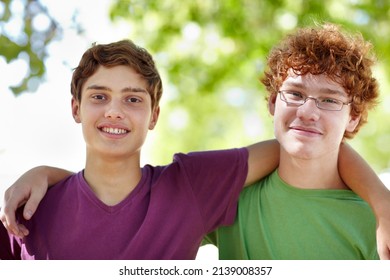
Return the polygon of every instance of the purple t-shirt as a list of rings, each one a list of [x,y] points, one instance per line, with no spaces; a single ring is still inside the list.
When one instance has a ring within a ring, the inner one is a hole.
[[[236,213],[237,200],[246,178],[248,153],[246,148],[220,151],[198,152],[187,154],[175,154],[173,164],[155,167],[148,165],[142,168],[142,179],[130,195],[118,204],[113,206],[108,206],[98,199],[84,179],[82,171],[62,181],[50,188],[32,219],[23,222],[31,233],[23,240],[5,234],[3,226],[0,232],[0,259],[35,259],[195,259],[202,237],[219,226],[233,223]]]

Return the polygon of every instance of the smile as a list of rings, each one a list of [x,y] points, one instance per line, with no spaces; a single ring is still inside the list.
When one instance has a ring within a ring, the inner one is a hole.
[[[104,127],[102,127],[101,130],[106,133],[117,135],[125,134],[129,132],[128,130],[120,128]]]
[[[293,126],[289,128],[298,132],[309,134],[320,135],[322,135],[322,132],[312,128],[297,126]]]

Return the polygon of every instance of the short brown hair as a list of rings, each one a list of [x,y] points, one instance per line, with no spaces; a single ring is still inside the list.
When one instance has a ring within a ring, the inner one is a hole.
[[[112,67],[122,65],[126,65],[132,68],[146,80],[148,86],[147,90],[151,96],[152,104],[152,108],[158,106],[163,91],[161,79],[152,57],[147,50],[136,45],[131,40],[121,40],[121,41],[105,44],[93,44],[83,55],[78,65],[74,70],[71,83],[71,93],[76,100],[81,100],[81,93],[82,87],[86,80],[95,73],[99,66]]]
[[[279,45],[272,49],[268,57],[267,64],[268,68],[265,72],[261,81],[266,87],[269,93],[268,99],[277,95],[278,90],[288,75],[290,69],[297,75],[304,75],[309,73],[315,75],[324,74],[334,81],[341,84],[348,94],[352,99],[351,110],[351,116],[361,116],[360,121],[356,128],[353,132],[346,132],[344,137],[351,138],[356,134],[363,124],[367,122],[368,110],[376,105],[379,93],[377,81],[372,75],[372,67],[376,61],[375,57],[372,53],[372,46],[369,42],[365,41],[359,33],[353,36],[342,33],[339,27],[333,24],[325,24],[320,27],[310,27],[298,29],[296,33],[288,36]]]

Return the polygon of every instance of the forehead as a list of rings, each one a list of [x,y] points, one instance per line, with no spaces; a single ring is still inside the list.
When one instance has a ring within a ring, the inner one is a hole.
[[[131,87],[136,88],[144,89],[146,92],[147,84],[145,79],[132,68],[128,66],[120,65],[119,66],[109,67],[99,66],[93,75],[88,78],[83,85],[82,91],[89,88],[90,86],[95,85],[106,87],[114,91],[116,90],[119,91],[125,88]]]
[[[315,93],[337,94],[343,96],[348,96],[345,90],[341,84],[329,78],[327,75],[323,74],[317,75],[313,75],[309,73],[304,75],[297,75],[290,72],[287,77],[282,84],[281,89],[292,89],[305,91],[309,92],[307,94],[311,95]]]

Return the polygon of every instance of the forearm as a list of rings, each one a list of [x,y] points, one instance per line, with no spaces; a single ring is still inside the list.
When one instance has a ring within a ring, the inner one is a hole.
[[[245,184],[245,186],[249,185],[253,183],[266,176],[276,169],[279,164],[280,145],[277,140],[273,139],[274,140],[270,140],[259,142],[248,147],[249,154],[248,163],[248,175]]]
[[[347,185],[356,193],[369,203],[373,210],[377,216],[388,208],[390,201],[390,192],[383,183],[374,171],[363,158],[347,144],[341,144],[339,159],[339,171],[342,178]]]
[[[342,178],[349,187],[360,196],[369,203],[375,214],[377,221],[377,249],[381,259],[390,259],[390,192],[372,169],[359,154],[346,144],[342,144],[341,147],[339,157],[339,171]]]
[[[68,177],[73,174],[73,173],[67,170],[59,168],[48,166],[39,166],[29,170],[36,174],[39,174],[47,179],[47,186],[51,186]]]

